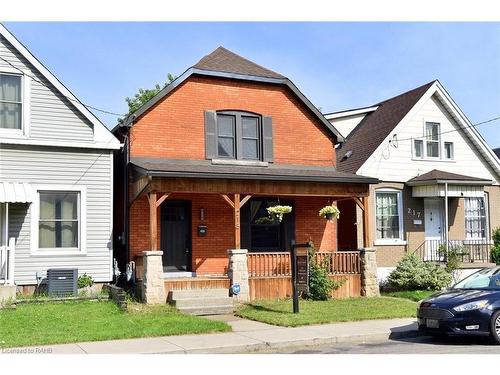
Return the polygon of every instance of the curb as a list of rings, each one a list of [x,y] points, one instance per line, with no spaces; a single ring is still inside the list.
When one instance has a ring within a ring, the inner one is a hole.
[[[206,353],[223,354],[236,354],[264,352],[276,349],[280,349],[314,347],[327,345],[365,343],[376,342],[391,339],[396,340],[400,339],[418,337],[422,335],[418,330],[409,330],[403,331],[362,335],[348,336],[338,337],[340,336],[334,336],[327,338],[309,339],[278,342],[265,342],[249,345],[244,345],[233,347],[218,347],[198,349],[186,349],[177,351],[163,352],[156,353],[159,354],[202,354]]]

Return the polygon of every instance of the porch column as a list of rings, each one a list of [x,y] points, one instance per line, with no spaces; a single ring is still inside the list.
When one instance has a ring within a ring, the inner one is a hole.
[[[377,275],[376,248],[365,248],[360,250],[361,264],[361,292],[362,296],[369,297],[376,297],[380,295]]]
[[[444,204],[445,208],[445,218],[444,222],[445,226],[445,237],[444,235],[446,246],[446,250],[448,250],[449,236],[449,216],[448,193],[448,183],[445,183],[445,195],[444,200],[445,200]]]
[[[251,195],[247,195],[242,199],[239,198],[241,197],[239,193],[235,193],[233,202],[226,194],[221,194],[222,198],[226,201],[231,208],[233,208],[234,232],[235,244],[234,249],[241,249],[241,232],[240,228],[241,224],[241,219],[240,214],[241,208],[251,197]]]
[[[243,249],[229,249],[228,252],[229,263],[228,264],[228,276],[230,280],[231,285],[238,284],[240,287],[240,293],[234,296],[237,302],[248,302],[250,299],[249,276],[248,271],[247,254],[247,250]]]
[[[150,246],[149,250],[153,251],[157,251],[157,208],[156,204],[157,200],[157,193],[148,193],[149,207],[149,228]]]
[[[166,304],[166,296],[163,277],[162,251],[146,251],[142,253],[143,257],[143,274],[144,272],[142,283],[142,301],[148,304]]]
[[[370,216],[369,208],[369,204],[368,197],[364,197],[362,198],[363,208],[363,244],[365,248],[369,248],[372,244],[371,243],[369,223],[369,214]]]

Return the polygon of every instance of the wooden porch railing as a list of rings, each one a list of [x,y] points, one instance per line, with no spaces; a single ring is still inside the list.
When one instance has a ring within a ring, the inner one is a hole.
[[[248,253],[248,263],[249,277],[266,277],[287,276],[291,276],[291,257],[289,252],[259,252],[257,253]],[[341,274],[360,274],[361,267],[360,262],[360,256],[359,251],[340,251],[338,252],[319,252],[315,254],[317,261],[325,263],[328,268],[330,275]]]

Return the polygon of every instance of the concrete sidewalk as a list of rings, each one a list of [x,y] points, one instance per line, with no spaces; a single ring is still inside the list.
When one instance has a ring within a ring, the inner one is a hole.
[[[232,326],[234,332],[210,334],[174,336],[77,343],[37,347],[34,353],[75,354],[152,354],[213,353],[245,353],[265,350],[272,348],[287,348],[346,343],[359,343],[384,340],[390,338],[399,338],[415,336],[417,327],[414,319],[410,318],[404,319],[378,320],[305,326],[292,328],[278,327],[258,322],[243,319],[230,315],[222,315],[209,318],[224,321]],[[27,348],[17,348],[15,349],[4,349],[3,353],[15,353],[19,350],[24,353]]]

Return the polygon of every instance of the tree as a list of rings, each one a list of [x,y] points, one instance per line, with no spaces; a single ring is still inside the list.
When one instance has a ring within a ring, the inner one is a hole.
[[[166,86],[174,81],[176,77],[169,73],[168,73],[167,77],[167,81],[162,85],[156,84],[154,88],[150,89],[145,89],[139,88],[138,92],[132,98],[128,97],[125,98],[129,108],[129,114],[136,112],[143,104],[147,102],[151,99],[162,90]]]

